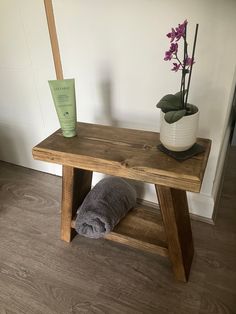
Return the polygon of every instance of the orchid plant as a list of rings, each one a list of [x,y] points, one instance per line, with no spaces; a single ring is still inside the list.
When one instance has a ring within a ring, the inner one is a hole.
[[[165,114],[165,118],[166,122],[170,123],[174,123],[180,119],[184,116],[193,114],[198,111],[197,107],[192,105],[188,103],[188,97],[190,84],[193,65],[195,62],[194,57],[197,37],[198,29],[198,24],[196,24],[194,40],[193,48],[191,58],[188,53],[187,32],[187,25],[188,23],[186,19],[182,24],[178,24],[177,28],[172,28],[170,32],[166,35],[170,40],[170,46],[169,50],[165,52],[164,61],[172,61],[173,64],[172,71],[177,72],[181,71],[182,75],[181,78],[180,91],[175,94],[169,94],[165,96],[160,100],[156,106],[162,110]],[[181,59],[178,54],[181,41],[183,42],[183,58]],[[188,77],[188,83],[187,80],[187,75]]]

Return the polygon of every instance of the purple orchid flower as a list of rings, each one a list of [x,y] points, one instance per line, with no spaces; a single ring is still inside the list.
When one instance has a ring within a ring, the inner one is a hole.
[[[188,23],[186,19],[183,23],[178,25],[178,27],[176,27],[175,32],[175,38],[177,42],[180,38],[184,37],[182,38],[184,38],[185,34],[185,31],[187,23]]]
[[[176,72],[181,69],[180,68],[180,66],[182,70],[181,64],[179,63],[180,64],[174,63],[173,64],[173,68],[171,70]]]
[[[166,51],[165,54],[164,60],[167,61],[171,60],[173,56],[172,52],[170,51]]]
[[[176,72],[181,71],[182,73],[180,89],[181,100],[182,108],[187,109],[189,88],[190,84],[193,65],[195,61],[194,57],[197,37],[198,29],[198,24],[196,24],[192,54],[189,58],[188,50],[187,35],[187,31],[186,33],[188,21],[186,19],[182,24],[178,24],[178,26],[174,28],[172,27],[170,32],[166,35],[170,41],[170,46],[169,50],[165,52],[164,61],[172,61],[172,66],[171,71]],[[183,49],[180,51],[183,52],[183,58],[180,58],[178,49],[183,41]],[[186,95],[182,92],[186,90]],[[189,78],[187,83],[186,76]]]
[[[173,58],[173,54],[177,54],[178,50],[178,44],[176,43],[171,43],[171,45],[169,51],[166,51],[165,54],[164,60],[167,61],[171,60]]]
[[[178,51],[178,44],[176,43],[171,43],[171,45],[169,51],[172,53],[177,53]]]
[[[187,57],[184,62],[185,62],[185,66],[190,66],[195,63],[193,59],[194,58]]]
[[[166,36],[169,38],[171,38],[171,41],[169,42],[173,42],[175,39],[176,33],[174,27],[173,29],[172,27],[171,32],[169,32]]]

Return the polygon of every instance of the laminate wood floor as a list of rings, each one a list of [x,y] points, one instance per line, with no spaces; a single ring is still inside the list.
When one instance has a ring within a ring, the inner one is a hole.
[[[115,314],[121,313],[196,314],[205,314],[236,313],[236,165],[236,148],[230,152],[222,194],[215,226],[199,222],[192,221],[193,234],[195,245],[195,255],[188,284],[175,282],[168,259],[136,250],[105,240],[93,240],[77,237],[69,244],[59,241],[61,178],[5,163],[0,161],[0,314],[55,314],[100,313]]]

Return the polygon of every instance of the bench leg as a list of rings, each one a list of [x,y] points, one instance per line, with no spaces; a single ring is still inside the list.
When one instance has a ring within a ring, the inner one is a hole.
[[[92,173],[91,171],[84,170],[68,166],[63,166],[62,183],[62,190],[61,213],[61,239],[67,242],[70,242],[76,234],[75,230],[71,228],[71,222],[78,208],[82,203],[85,197],[90,190],[91,189]]]
[[[165,187],[166,186],[155,185],[160,207],[164,225],[168,243],[168,248],[170,260],[171,260],[173,269],[176,279],[182,281],[187,282],[189,275],[193,256],[194,252],[190,219],[189,215],[186,192],[181,190]]]

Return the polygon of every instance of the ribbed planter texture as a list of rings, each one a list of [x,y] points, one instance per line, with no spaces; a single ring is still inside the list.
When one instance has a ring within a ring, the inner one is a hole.
[[[168,149],[172,151],[185,151],[191,148],[195,144],[197,136],[198,129],[199,113],[199,109],[197,112],[191,115],[185,116],[176,122],[170,124],[165,121],[164,117],[164,113],[160,110],[160,140],[163,145]]]

